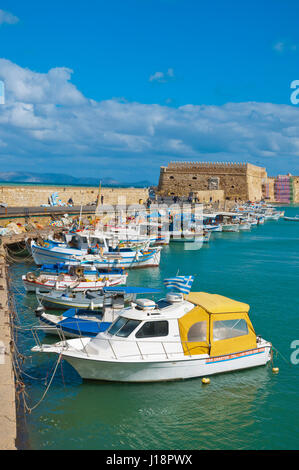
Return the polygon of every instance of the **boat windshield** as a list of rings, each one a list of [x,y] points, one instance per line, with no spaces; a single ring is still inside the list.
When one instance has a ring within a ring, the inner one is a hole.
[[[111,326],[107,331],[110,335],[114,335],[120,337],[128,337],[137,327],[141,322],[142,321],[137,320],[133,320],[122,317],[119,317]]]
[[[160,299],[162,300],[158,300],[156,304],[157,306],[157,308],[161,309],[171,306],[169,305],[173,305],[171,303],[164,299]]]

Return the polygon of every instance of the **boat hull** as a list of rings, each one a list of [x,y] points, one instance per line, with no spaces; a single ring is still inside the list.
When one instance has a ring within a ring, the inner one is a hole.
[[[39,328],[49,335],[59,336],[61,338],[80,338],[84,336],[91,337],[95,337],[98,333],[106,330],[111,324],[111,322],[104,322],[100,320],[95,320],[95,319],[87,321],[82,319],[82,316],[80,319],[75,317],[71,318],[67,318],[62,316],[51,315],[44,313],[39,317],[40,328]],[[91,323],[93,327],[90,327]]]
[[[88,299],[81,296],[77,296],[73,297],[72,295],[68,296],[63,294],[63,292],[58,295],[52,295],[54,291],[43,293],[37,290],[36,295],[39,303],[47,309],[53,309],[57,310],[64,309],[66,310],[71,308],[82,309],[86,309],[97,310],[103,308],[103,301],[104,297],[98,298],[94,298]]]
[[[222,225],[222,232],[238,232],[239,230],[239,226],[236,224],[225,224],[227,225]]]
[[[71,287],[74,282],[73,280],[58,281],[50,279],[43,283],[40,283],[36,281],[28,281],[24,275],[22,280],[24,287],[27,292],[34,292],[38,289],[43,292],[48,292],[54,289],[57,290],[64,290]],[[72,291],[79,292],[88,290],[95,291],[108,286],[112,287],[119,285],[125,285],[126,283],[127,275],[123,275],[121,276],[116,276],[111,278],[107,281],[83,281],[74,287],[72,287]]]
[[[105,381],[128,382],[147,382],[168,381],[193,378],[234,371],[265,365],[271,358],[271,346],[264,346],[252,350],[229,355],[210,358],[209,356],[192,358],[177,359],[156,361],[134,361],[106,360],[96,360],[87,357],[83,358],[71,356],[66,353],[62,353],[62,357],[73,366],[83,379]]]
[[[86,255],[82,254],[74,255],[72,251],[68,252],[57,251],[34,245],[32,245],[31,250],[34,261],[37,265],[41,265],[49,263],[65,263],[77,265],[84,263],[93,263],[93,265],[101,269],[102,268],[124,268],[129,269],[141,267],[152,267],[159,266],[160,263],[161,247],[157,247],[145,252],[141,255],[131,254],[128,256],[113,257],[108,255],[103,257],[99,256]]]
[[[249,231],[251,228],[251,224],[247,223],[243,223],[245,224],[240,224],[239,227],[239,231]]]

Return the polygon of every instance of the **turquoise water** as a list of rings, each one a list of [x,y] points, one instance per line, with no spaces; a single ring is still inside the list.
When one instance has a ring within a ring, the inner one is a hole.
[[[257,333],[271,342],[281,355],[274,357],[274,364],[281,369],[277,375],[272,373],[271,366],[214,376],[208,386],[203,386],[200,379],[156,384],[127,384],[84,382],[66,362],[59,368],[48,393],[38,408],[26,417],[27,441],[23,446],[35,449],[163,449],[297,449],[299,444],[298,429],[299,414],[298,409],[299,365],[290,364],[291,342],[299,339],[298,292],[299,240],[299,223],[281,221],[269,221],[244,233],[214,233],[209,243],[197,251],[186,251],[178,244],[163,248],[160,268],[131,271],[129,275],[128,284],[161,287],[163,278],[177,274],[196,274],[192,291],[218,293],[250,304],[252,321]],[[34,378],[24,377],[30,407],[38,402],[45,389],[45,378],[56,363],[54,358],[29,352],[34,343],[30,332],[19,332],[18,342],[21,352],[32,357],[25,362],[24,371]],[[35,324],[34,311],[35,301],[33,295],[21,295],[20,275],[33,267],[28,264],[19,264],[11,267],[18,312],[23,325]],[[299,207],[288,207],[285,215],[299,214]]]

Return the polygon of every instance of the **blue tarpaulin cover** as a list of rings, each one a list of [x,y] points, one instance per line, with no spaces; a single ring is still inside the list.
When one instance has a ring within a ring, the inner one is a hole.
[[[114,286],[110,287],[104,287],[103,290],[105,292],[116,292],[130,294],[152,294],[162,292],[158,289],[150,288],[137,287],[123,286]]]

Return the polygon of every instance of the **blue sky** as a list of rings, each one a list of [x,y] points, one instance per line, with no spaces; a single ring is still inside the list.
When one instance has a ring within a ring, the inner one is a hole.
[[[64,172],[78,176],[114,177],[122,181],[150,180],[157,182],[160,165],[172,160],[247,161],[265,166],[270,174],[299,171],[299,109],[290,102],[290,83],[299,78],[299,34],[298,23],[299,3],[295,0],[262,0],[258,1],[216,0],[212,2],[197,0],[87,0],[82,3],[67,1],[8,1],[0,2],[0,77],[6,84],[6,105],[0,105],[0,160],[2,172],[17,169],[44,172]]]

